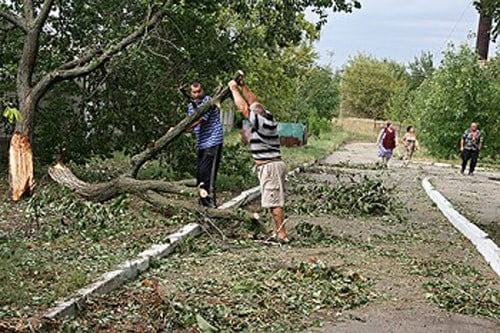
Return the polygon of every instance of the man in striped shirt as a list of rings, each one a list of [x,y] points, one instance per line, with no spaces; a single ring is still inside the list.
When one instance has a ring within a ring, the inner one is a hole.
[[[235,104],[245,118],[247,118],[251,127],[251,133],[250,149],[257,167],[261,193],[261,203],[263,208],[270,208],[274,219],[274,230],[273,235],[279,242],[288,242],[287,234],[284,224],[284,200],[286,169],[286,164],[281,160],[280,145],[280,141],[278,133],[278,124],[271,113],[260,103],[241,77],[240,82],[243,94],[243,97],[240,93],[237,82],[233,80],[229,82],[229,87],[232,93]]]
[[[219,108],[215,107],[206,113],[187,130],[194,130],[197,138],[197,183],[200,189],[205,190],[208,195],[207,197],[200,196],[199,203],[203,206],[216,207],[216,198],[215,189],[217,174],[221,158],[223,139],[223,129],[220,118]],[[211,97],[205,95],[202,85],[199,81],[193,81],[190,85],[190,91],[193,101],[189,103],[187,114],[191,115],[195,110],[200,105],[211,100]]]

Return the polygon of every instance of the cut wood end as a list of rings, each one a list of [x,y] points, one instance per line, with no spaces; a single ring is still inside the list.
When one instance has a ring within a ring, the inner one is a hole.
[[[54,169],[64,170],[66,168],[62,162],[57,162],[54,166],[50,167],[49,166],[49,170]]]
[[[202,198],[206,198],[208,197],[208,193],[205,189],[201,188],[199,190],[199,196]]]

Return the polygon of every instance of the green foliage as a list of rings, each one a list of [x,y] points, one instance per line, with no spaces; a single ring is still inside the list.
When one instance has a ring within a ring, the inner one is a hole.
[[[22,117],[18,109],[16,108],[11,107],[7,106],[4,110],[2,116],[7,119],[9,123],[13,124],[17,121],[21,120],[23,118]]]
[[[481,154],[492,158],[497,159],[500,153],[500,134],[497,129],[500,128],[500,120],[498,116],[498,105],[500,105],[500,86],[499,82],[500,68],[500,57],[492,58],[486,68],[481,68],[474,50],[464,45],[456,49],[452,47],[445,51],[442,64],[415,92],[414,100],[409,108],[409,118],[419,129],[421,141],[431,154],[437,157],[448,158],[455,156],[458,152],[460,138],[472,121],[478,122],[485,138],[485,146]]]
[[[317,136],[323,131],[328,131],[330,126],[329,121],[338,114],[338,108],[340,103],[339,80],[329,67],[323,67],[313,64],[317,56],[310,45],[306,44],[283,48],[279,55],[272,57],[264,57],[260,54],[256,53],[247,60],[248,72],[248,83],[266,106],[280,121],[299,122],[307,124],[310,133]]]
[[[426,297],[436,303],[441,307],[449,311],[456,312],[468,315],[480,315],[492,318],[498,320],[500,319],[500,303],[499,301],[500,293],[496,287],[481,281],[472,281],[468,283],[453,283],[445,280],[424,283],[423,287],[427,290]]]
[[[0,231],[0,321],[9,318],[24,318],[32,316],[40,310],[54,304],[56,300],[69,295],[79,288],[96,279],[98,275],[111,269],[125,260],[133,258],[136,254],[155,243],[165,243],[165,236],[187,223],[194,221],[194,217],[184,213],[169,217],[137,202],[125,196],[118,197],[104,204],[85,202],[69,191],[53,183],[49,185],[41,183],[37,192],[28,200],[13,205],[5,200],[0,202],[0,223],[2,227]]]
[[[322,134],[327,134],[331,129],[331,125],[332,127],[331,121],[327,118],[322,118],[320,117],[315,113],[311,114],[310,114],[307,121],[308,125],[308,132],[309,136],[314,136],[318,137]]]
[[[340,91],[341,90],[342,101],[341,110],[343,116],[357,116],[369,118],[379,119],[388,117],[387,110],[391,100],[406,83],[406,75],[404,67],[396,63],[385,60],[378,60],[371,56],[364,54],[360,54],[349,60],[349,61],[343,70]]]
[[[221,190],[237,191],[249,188],[258,185],[258,180],[256,175],[253,171],[254,162],[251,155],[248,150],[248,147],[240,143],[230,145],[225,145],[223,149],[223,154],[218,175],[217,183],[217,187]]]
[[[230,256],[221,260],[220,255],[204,255],[199,251],[181,256],[174,256],[145,277],[142,283],[136,283],[130,286],[124,291],[115,292],[101,299],[91,299],[88,305],[90,309],[77,319],[78,324],[93,330],[104,330],[111,325],[116,328],[133,327],[137,330],[147,325],[158,330],[171,329],[175,330],[228,331],[300,331],[319,323],[311,321],[311,317],[321,309],[343,311],[358,307],[369,302],[371,297],[368,287],[372,284],[358,272],[331,266],[319,260],[312,262],[301,261],[288,264],[277,264],[277,258],[264,255],[266,248],[257,248],[245,252],[249,254],[257,252],[255,256],[240,257]],[[168,277],[166,272],[181,272],[191,272],[182,276]],[[199,239],[197,248],[203,245]],[[118,312],[122,317],[118,320]]]
[[[298,76],[293,65],[288,70],[284,61],[277,68],[272,64],[284,55],[291,65],[298,61],[293,49],[304,41],[315,40],[330,10],[349,12],[361,6],[357,0],[320,0],[268,1],[249,2],[242,0],[227,2],[197,0],[177,2],[165,8],[165,17],[155,30],[147,33],[137,46],[132,46],[94,72],[73,82],[56,84],[39,104],[35,121],[35,155],[40,162],[50,163],[56,154],[63,152],[66,159],[81,162],[94,155],[107,156],[112,152],[118,150],[130,153],[143,149],[185,115],[186,104],[175,88],[195,78],[202,79],[208,94],[219,84],[225,84],[236,68],[252,69],[253,61],[264,63],[258,77],[266,80],[265,73],[271,72],[268,82],[274,82],[277,88]],[[50,16],[42,33],[34,77],[39,77],[67,61],[79,57],[83,50],[108,47],[111,41],[118,41],[142,23],[149,12],[164,1],[117,1],[91,2],[78,0],[54,2],[53,9],[58,15]],[[18,104],[14,97],[16,93],[16,73],[24,38],[24,34],[7,23],[9,33],[1,34],[2,47],[0,51],[0,97]],[[290,112],[290,105],[283,107],[283,101],[290,101],[291,94],[281,96],[281,104],[270,103],[270,109]],[[21,3],[11,2],[0,6],[22,17],[23,12]],[[317,25],[306,21],[305,10],[311,9],[318,17]],[[309,49],[303,56],[304,62],[297,66],[310,66],[312,60]],[[280,89],[272,89],[272,94],[279,95]]]
[[[381,179],[372,179],[366,176],[356,179],[354,175],[344,175],[348,181],[340,181],[334,184],[316,180],[311,177],[302,177],[291,181],[294,185],[291,199],[290,208],[295,214],[304,214],[314,216],[333,213],[339,215],[389,215],[394,214],[398,206],[393,197],[391,189],[386,187]],[[336,177],[340,180],[343,175],[338,173]],[[334,168],[333,172],[337,172]]]

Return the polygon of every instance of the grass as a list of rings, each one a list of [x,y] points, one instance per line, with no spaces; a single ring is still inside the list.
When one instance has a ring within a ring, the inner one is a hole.
[[[330,131],[324,132],[317,136],[310,137],[308,140],[307,145],[299,147],[290,147],[292,148],[282,147],[282,154],[285,161],[289,165],[290,169],[313,160],[316,160],[325,157],[336,150],[345,143],[358,140],[368,140],[369,138],[365,135],[346,131],[339,127],[333,126]]]
[[[56,300],[65,297],[123,261],[131,258],[154,243],[164,242],[166,235],[194,217],[183,214],[166,216],[127,196],[118,197],[104,204],[90,203],[77,198],[72,193],[52,183],[40,184],[36,193],[31,199],[15,203],[0,201],[0,319],[35,317],[44,309],[54,304]]]

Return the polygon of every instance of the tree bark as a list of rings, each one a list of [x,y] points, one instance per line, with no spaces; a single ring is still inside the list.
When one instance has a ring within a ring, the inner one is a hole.
[[[16,201],[20,199],[24,193],[31,195],[33,191],[34,187],[33,173],[32,152],[29,138],[26,136],[19,133],[15,133],[11,140],[9,152],[9,177],[11,192],[11,198]]]
[[[53,180],[70,189],[85,199],[96,202],[103,202],[124,193],[140,193],[152,190],[157,192],[161,192],[180,195],[187,195],[196,193],[196,189],[187,187],[175,182],[168,182],[156,180],[137,180],[124,175],[107,182],[92,184],[87,183],[81,180],[72,173],[70,169],[60,162],[54,166],[49,168],[48,173]]]
[[[31,146],[33,127],[33,119],[36,103],[32,94],[32,78],[39,48],[39,36],[41,27],[36,26],[29,7],[30,1],[25,1],[25,19],[28,30],[24,42],[22,54],[20,59],[16,82],[17,89],[17,93],[19,100],[19,109],[22,119],[16,122],[14,135],[11,139],[9,153],[9,170],[11,194],[11,199],[15,201],[19,200],[24,193],[31,195],[34,188],[33,157]]]
[[[479,56],[480,60],[487,60],[488,56],[490,39],[490,35],[492,24],[492,18],[483,13],[480,13],[476,43],[476,49]]]

